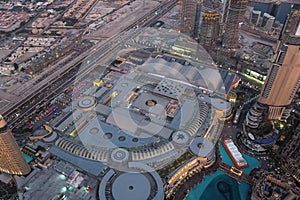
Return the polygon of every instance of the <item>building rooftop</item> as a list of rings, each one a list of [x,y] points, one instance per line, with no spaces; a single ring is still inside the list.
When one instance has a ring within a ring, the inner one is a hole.
[[[224,71],[220,74],[218,69],[179,57],[166,54],[153,53],[141,50],[137,51],[129,51],[122,56],[127,56],[124,61],[113,68],[108,68],[106,74],[101,75],[101,83],[93,90],[84,92],[84,94],[73,100],[72,114],[66,115],[63,119],[56,123],[55,128],[67,136],[59,138],[51,150],[55,155],[59,154],[58,149],[64,150],[69,155],[64,158],[74,162],[72,155],[97,162],[103,162],[111,167],[115,167],[119,170],[130,170],[127,165],[132,161],[136,163],[143,163],[156,169],[175,159],[185,152],[193,138],[200,135],[210,135],[204,130],[208,130],[209,122],[214,113],[209,111],[210,105],[212,109],[226,110],[228,107],[226,102],[219,97],[210,97],[206,100],[196,97],[203,93],[220,94],[224,89],[222,78],[230,77]],[[179,130],[183,130],[184,139],[177,139],[182,135]],[[230,78],[226,83],[230,85]],[[133,60],[134,64],[127,59]],[[126,68],[125,72],[120,70]]]
[[[113,195],[115,199],[122,199],[125,197],[129,197],[133,200],[137,200],[146,199],[145,197],[149,196],[151,191],[151,186],[149,181],[143,174],[133,173],[134,174],[127,173],[123,173],[113,182],[112,187],[112,195]]]
[[[55,169],[55,164],[46,170],[37,170],[32,176],[25,179],[23,185],[24,193],[20,194],[21,198],[27,199],[38,200],[42,197],[48,199],[58,198],[64,196],[70,199],[90,199],[96,198],[97,191],[95,190],[91,192],[86,192],[86,185],[88,185],[92,188],[96,188],[97,180],[81,173],[77,171],[72,167],[70,165],[63,162],[59,162],[61,170]],[[72,177],[75,171],[77,177]]]
[[[270,19],[274,19],[276,18],[268,13],[264,13],[263,16],[268,18]]]
[[[113,170],[109,170],[103,178],[100,185],[99,190],[99,198],[105,200],[113,198],[116,199],[120,199],[129,198],[133,200],[146,200],[148,199],[159,200],[164,198],[163,184],[160,177],[156,172],[132,173],[120,172],[122,173],[117,173]],[[140,165],[135,167],[141,167]]]
[[[256,42],[252,47],[253,50],[258,53],[263,55],[267,55],[271,53],[272,53],[273,47],[270,45],[265,44],[260,42]]]
[[[200,157],[202,157],[204,158],[209,156],[214,150],[214,146],[212,142],[205,138],[199,138],[201,137],[194,139],[190,145],[190,149],[192,153]]]

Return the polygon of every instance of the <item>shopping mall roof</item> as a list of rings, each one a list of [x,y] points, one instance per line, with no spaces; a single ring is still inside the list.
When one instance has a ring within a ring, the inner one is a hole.
[[[205,138],[197,137],[199,138],[195,138],[190,145],[190,149],[192,153],[200,157],[202,157],[204,158],[209,156],[214,150],[214,146],[212,142]]]
[[[124,74],[113,71],[101,75],[102,84],[89,92],[85,90],[85,94],[74,101],[72,110],[75,114],[76,118],[67,117],[65,122],[60,123],[59,128],[63,129],[65,134],[72,136],[59,138],[56,142],[56,146],[79,157],[107,163],[111,167],[115,167],[119,170],[131,170],[128,163],[132,161],[145,164],[155,168],[162,166],[181,155],[187,149],[194,137],[201,135],[207,130],[214,113],[209,111],[210,105],[214,100],[207,102],[200,98],[196,98],[203,90],[212,92],[219,91],[222,84],[221,76],[217,68],[201,65],[176,56],[155,53],[142,63]],[[185,131],[185,140],[178,140],[183,134],[175,134],[181,130]],[[142,60],[146,57],[139,59],[138,54],[134,54],[135,60]],[[134,57],[129,52],[128,57]],[[218,98],[214,101],[221,102]],[[217,110],[221,106],[215,106]],[[124,193],[129,192],[124,189]]]
[[[146,199],[160,200],[164,198],[163,184],[159,176],[156,172],[136,173],[128,173],[124,172],[120,173],[116,173],[114,170],[110,170],[103,178],[100,185],[99,190],[99,197],[104,200],[113,198],[116,199],[126,199],[130,198],[132,200],[148,200]],[[106,192],[106,188],[108,187],[108,182],[111,186],[110,187],[111,192],[109,193]]]

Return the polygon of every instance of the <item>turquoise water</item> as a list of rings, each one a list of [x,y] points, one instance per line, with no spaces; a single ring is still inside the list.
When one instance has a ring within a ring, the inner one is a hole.
[[[28,164],[32,159],[33,161],[33,158],[32,158],[27,154],[23,152],[23,156]]]
[[[201,199],[205,199],[208,200],[213,199],[220,200],[224,199],[225,200],[241,200],[241,197],[239,191],[239,185],[237,181],[229,176],[222,174],[224,175],[219,175],[214,178],[208,185],[206,189],[201,196]]]
[[[216,173],[211,174],[204,177],[204,181],[198,184],[188,195],[187,200],[246,200],[248,192],[250,185],[243,182],[239,183],[234,179],[229,176],[227,176],[225,172],[219,169]],[[249,174],[255,167],[259,166],[259,161],[256,159],[245,154],[243,154],[244,158],[248,161],[249,167],[242,170],[245,173]],[[222,145],[220,145],[220,152],[222,157],[222,161],[227,164],[233,166],[235,166],[226,152]]]
[[[203,181],[199,184],[192,190],[191,191],[188,195],[187,200],[200,200],[203,193],[206,189],[209,183],[215,178],[220,175],[225,175],[225,172],[220,170],[218,170],[218,171],[212,174],[205,176]]]

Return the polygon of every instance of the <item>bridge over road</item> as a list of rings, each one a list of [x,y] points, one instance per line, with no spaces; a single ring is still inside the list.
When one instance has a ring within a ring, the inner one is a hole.
[[[220,168],[224,171],[226,172],[226,174],[239,181],[243,181],[251,185],[254,183],[252,182],[254,182],[252,177],[246,174],[240,170],[236,168],[226,164],[222,162],[220,163],[219,164]]]

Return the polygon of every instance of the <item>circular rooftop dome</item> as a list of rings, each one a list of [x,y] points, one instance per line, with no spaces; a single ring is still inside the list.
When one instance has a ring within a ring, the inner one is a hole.
[[[89,111],[93,109],[96,105],[96,101],[95,97],[91,96],[85,96],[81,98],[78,101],[78,105],[81,110],[85,111]]]
[[[119,200],[129,198],[132,200],[146,200],[149,198],[151,190],[151,184],[150,182],[144,174],[134,173],[123,173],[115,179],[112,185],[112,194],[114,198],[114,199]]]
[[[129,156],[129,152],[127,150],[120,148],[113,150],[111,154],[111,158],[113,162],[120,163],[127,161]]]
[[[149,168],[144,166],[139,163],[132,163],[132,167],[136,169],[143,169],[143,173],[131,172],[119,172],[112,169],[108,171],[102,179],[99,188],[99,199],[104,200],[112,199],[119,200],[127,199],[134,200],[149,200],[147,199],[156,200],[160,200],[164,199],[163,183],[159,175],[155,171],[149,172]],[[109,192],[106,191],[109,190]]]
[[[191,142],[190,147],[191,152],[195,155],[200,157],[207,158],[211,156],[211,155],[214,151],[214,146],[212,142],[205,138],[201,137],[197,137]]]

